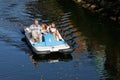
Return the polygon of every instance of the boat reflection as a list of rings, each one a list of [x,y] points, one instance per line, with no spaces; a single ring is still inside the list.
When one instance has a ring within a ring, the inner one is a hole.
[[[35,66],[38,67],[40,62],[43,62],[54,63],[62,61],[67,62],[72,60],[72,55],[70,54],[68,54],[56,52],[57,53],[45,54],[44,55],[38,54],[40,55],[36,54],[32,54],[34,53],[30,54],[30,58]]]

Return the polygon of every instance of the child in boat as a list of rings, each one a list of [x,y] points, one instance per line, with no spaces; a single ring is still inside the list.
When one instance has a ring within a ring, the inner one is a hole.
[[[55,23],[51,23],[51,25],[49,27],[50,32],[53,33],[54,36],[56,40],[59,40],[57,41],[61,40],[59,34],[58,30],[55,28]]]

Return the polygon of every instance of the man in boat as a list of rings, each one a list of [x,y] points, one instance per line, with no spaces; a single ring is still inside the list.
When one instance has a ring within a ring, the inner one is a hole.
[[[28,28],[31,30],[31,34],[30,35],[32,39],[33,42],[42,42],[41,27],[39,24],[39,21],[38,20],[34,20],[34,24],[33,24]]]

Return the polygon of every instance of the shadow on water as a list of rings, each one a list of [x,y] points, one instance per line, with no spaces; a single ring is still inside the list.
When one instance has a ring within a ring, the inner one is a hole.
[[[51,63],[55,63],[63,61],[63,62],[67,62],[72,60],[72,58],[71,54],[67,54],[61,53],[57,52],[59,53],[54,53],[42,55],[38,54],[40,55],[36,54],[32,53],[34,54],[30,54],[30,58],[35,66],[38,67],[40,62],[46,62]]]

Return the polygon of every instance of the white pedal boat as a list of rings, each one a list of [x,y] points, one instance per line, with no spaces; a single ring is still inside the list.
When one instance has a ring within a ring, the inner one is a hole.
[[[57,52],[68,53],[73,51],[73,50],[64,40],[61,36],[59,32],[59,37],[60,35],[61,39],[60,41],[56,40],[55,41],[54,35],[50,33],[43,35],[44,39],[44,41],[40,42],[33,42],[30,37],[30,33],[29,28],[25,28],[24,30],[25,34],[25,39],[26,37],[27,42],[31,48],[34,53],[39,54],[49,54],[53,52]]]

